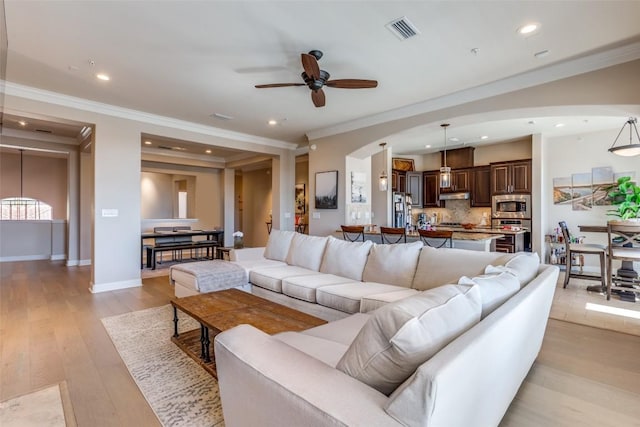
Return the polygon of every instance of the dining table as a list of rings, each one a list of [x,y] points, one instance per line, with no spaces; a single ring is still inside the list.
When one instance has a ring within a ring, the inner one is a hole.
[[[215,240],[220,243],[221,246],[224,246],[224,231],[219,229],[215,229],[211,230],[173,230],[150,232],[143,232],[141,235],[141,268],[144,268],[144,250],[145,246],[144,241],[148,239],[163,238],[175,236],[188,236],[192,237],[199,236],[204,236],[208,240]],[[207,247],[207,254],[209,250]]]

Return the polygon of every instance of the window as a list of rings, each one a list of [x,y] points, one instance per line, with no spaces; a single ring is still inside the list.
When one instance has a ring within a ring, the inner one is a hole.
[[[51,206],[39,200],[21,197],[13,197],[0,200],[1,218],[3,220],[52,220],[52,210]]]

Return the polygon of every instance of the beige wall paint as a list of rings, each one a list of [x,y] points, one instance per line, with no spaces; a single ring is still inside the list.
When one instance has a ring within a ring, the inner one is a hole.
[[[296,159],[295,174],[295,185],[301,184],[305,184],[305,212],[302,219],[305,224],[309,224],[309,165],[308,156],[303,156],[303,159]],[[294,213],[295,211],[295,204],[294,206]]]
[[[141,176],[141,215],[143,219],[165,219],[173,217],[173,205],[172,201],[173,191],[173,184],[172,175],[164,173],[148,172],[142,171]]]
[[[39,155],[34,155],[33,152],[24,151],[23,160],[23,196],[40,200],[52,206],[52,219],[67,219],[67,158],[46,157]],[[0,158],[0,198],[20,197],[20,155],[12,153],[1,153]]]

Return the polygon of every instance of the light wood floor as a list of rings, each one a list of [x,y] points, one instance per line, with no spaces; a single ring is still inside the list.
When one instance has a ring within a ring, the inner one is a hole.
[[[104,317],[166,304],[173,295],[166,276],[144,279],[144,287],[91,295],[88,289],[90,271],[88,267],[65,267],[63,262],[33,261],[0,264],[0,401],[30,392],[66,379],[78,426],[159,426],[158,421],[136,386],[114,348],[100,321]],[[502,426],[640,426],[640,337],[550,319],[541,353],[502,422]]]

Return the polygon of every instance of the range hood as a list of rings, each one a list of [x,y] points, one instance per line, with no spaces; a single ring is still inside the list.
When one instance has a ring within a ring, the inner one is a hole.
[[[439,200],[466,200],[470,198],[470,193],[468,192],[456,192],[452,193],[441,193],[439,196]]]

